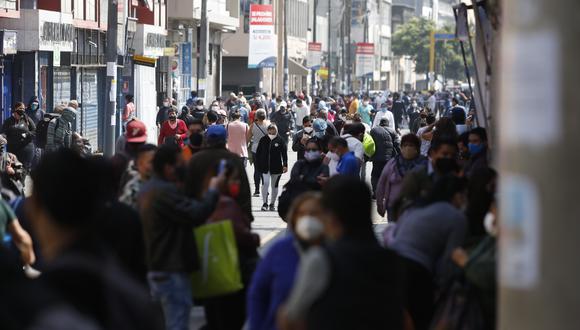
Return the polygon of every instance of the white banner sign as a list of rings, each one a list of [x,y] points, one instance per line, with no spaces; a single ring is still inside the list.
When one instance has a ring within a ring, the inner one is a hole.
[[[251,4],[250,9],[249,36],[249,45],[248,68],[276,67],[277,41],[274,32],[274,15],[272,5],[263,5]]]
[[[356,76],[360,77],[374,73],[375,62],[374,64],[375,55],[374,48],[374,43],[356,43]]]
[[[307,62],[308,66],[312,69],[316,69],[320,68],[321,64],[321,55],[322,43],[310,42],[308,44],[308,51]]]

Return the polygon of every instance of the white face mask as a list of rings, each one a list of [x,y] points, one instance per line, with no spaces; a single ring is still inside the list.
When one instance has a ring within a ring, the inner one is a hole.
[[[322,222],[318,219],[314,217],[310,216],[303,216],[298,219],[295,229],[296,235],[301,239],[306,241],[310,241],[318,239],[322,236],[324,228]]]
[[[329,152],[326,154],[326,158],[327,157],[331,160],[335,161],[339,161],[340,160],[340,156],[337,156],[339,155],[333,152]]]
[[[219,110],[219,106],[214,105],[210,108],[215,111]]]
[[[278,136],[275,134],[268,134],[268,137],[272,140],[276,138]]]
[[[321,156],[321,152],[319,151],[308,151],[306,152],[305,152],[304,156],[307,161],[312,161],[319,160]]]
[[[304,127],[304,132],[308,134],[309,134],[313,132],[313,128],[311,127]]]
[[[493,213],[489,212],[485,215],[484,222],[484,226],[487,232],[490,236],[494,237],[496,236],[498,231],[495,222],[495,217]]]
[[[169,107],[169,102],[163,102],[163,106],[165,107]]]
[[[365,102],[367,101],[363,102],[364,107],[365,106],[368,106],[369,102]]]

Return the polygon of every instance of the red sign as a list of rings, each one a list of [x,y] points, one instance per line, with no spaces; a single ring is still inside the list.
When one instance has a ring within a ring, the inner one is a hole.
[[[309,42],[308,45],[308,49],[309,51],[313,51],[320,52],[322,47],[322,45],[321,43]]]
[[[258,5],[252,4],[250,10],[250,18],[249,25],[274,25],[274,21],[273,10],[272,5]]]
[[[374,48],[374,44],[372,43],[357,43],[356,46],[356,54],[360,54],[373,55],[375,54]]]

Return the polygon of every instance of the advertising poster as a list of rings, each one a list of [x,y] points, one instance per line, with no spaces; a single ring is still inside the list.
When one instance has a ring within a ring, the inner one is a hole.
[[[374,73],[374,60],[375,56],[374,45],[373,43],[356,43],[356,76],[360,77]]]
[[[308,51],[307,64],[309,68],[314,69],[318,69],[321,65],[321,53],[322,45],[321,43],[313,42],[309,42],[308,45]]]
[[[249,36],[249,45],[248,68],[271,68],[276,66],[277,42],[274,30],[274,14],[272,5],[265,5],[251,4],[250,9]]]

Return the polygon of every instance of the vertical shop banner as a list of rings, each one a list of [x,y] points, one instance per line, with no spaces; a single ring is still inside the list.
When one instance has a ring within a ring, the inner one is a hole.
[[[251,4],[250,9],[249,36],[249,45],[248,68],[261,68],[270,67],[272,68],[276,66],[277,42],[274,32],[274,20],[273,5],[263,5]]]
[[[322,43],[310,42],[308,44],[308,50],[307,63],[308,67],[315,70],[319,68],[321,65],[321,51]]]
[[[360,77],[374,73],[374,66],[375,68],[374,61],[375,57],[374,44],[372,43],[356,43],[356,76]]]
[[[187,42],[181,44],[180,59],[181,57],[181,74],[183,75],[187,75],[191,76],[192,72],[192,56],[191,43]]]

